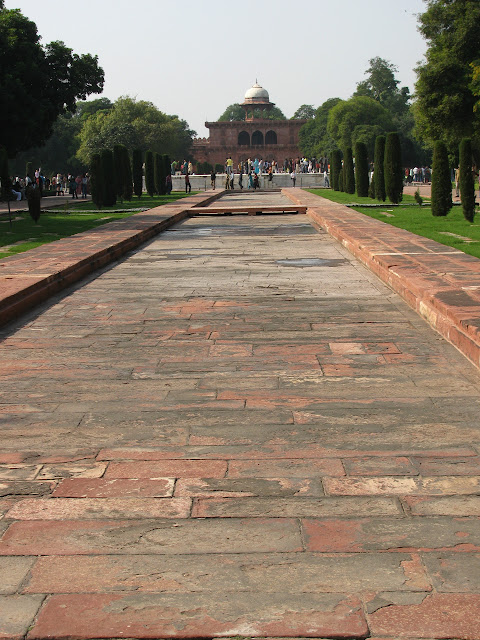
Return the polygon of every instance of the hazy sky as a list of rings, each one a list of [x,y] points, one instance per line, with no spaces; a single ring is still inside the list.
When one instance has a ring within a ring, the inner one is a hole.
[[[202,137],[209,134],[203,122],[218,119],[228,105],[242,101],[246,90],[257,81],[269,91],[270,99],[290,118],[302,103],[318,106],[331,97],[349,98],[363,78],[370,59],[376,56],[386,59],[398,67],[397,78],[413,92],[415,80],[414,68],[425,52],[425,43],[417,29],[417,15],[426,8],[424,0],[311,0],[304,2],[292,0],[249,0],[214,2],[210,0],[84,0],[72,3],[60,3],[56,0],[5,0],[6,8],[18,8],[36,23],[43,43],[62,39],[74,52],[97,54],[106,76],[104,95],[113,101],[123,94],[153,102],[162,111],[180,116]]]

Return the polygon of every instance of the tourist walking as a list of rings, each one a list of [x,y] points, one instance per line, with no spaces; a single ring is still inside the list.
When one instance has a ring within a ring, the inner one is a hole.
[[[296,181],[296,172],[297,171],[293,170],[290,177],[293,183],[293,187],[295,187]]]
[[[188,171],[185,175],[185,191],[186,193],[190,193],[191,191],[191,185]]]
[[[212,170],[211,175],[211,186],[214,191],[215,189],[216,178],[216,174],[215,170]]]

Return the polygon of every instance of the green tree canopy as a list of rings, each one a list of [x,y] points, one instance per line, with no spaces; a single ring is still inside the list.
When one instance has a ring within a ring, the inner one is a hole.
[[[245,110],[239,103],[235,103],[228,106],[224,113],[219,117],[218,121],[245,121]],[[257,119],[262,118],[276,120],[286,120],[286,117],[278,107],[274,106],[269,110],[264,111],[259,108],[253,110],[253,117]]]
[[[313,105],[302,104],[296,111],[292,117],[292,119],[304,119],[309,120],[315,118],[316,112],[315,107],[314,109]]]
[[[354,142],[364,142],[367,146],[369,155],[373,157],[373,152],[375,137],[381,133],[391,131],[393,127],[391,115],[379,102],[370,97],[364,96],[358,96],[345,101],[341,101],[328,112],[327,131],[340,148],[351,147]]]
[[[2,143],[6,148],[10,157],[14,157],[18,151],[41,145],[50,137],[54,123],[60,114],[75,111],[77,99],[85,100],[88,94],[101,93],[104,81],[104,72],[98,65],[98,58],[89,54],[77,55],[62,42],[53,42],[44,46],[40,45],[40,40],[35,23],[24,17],[18,9],[7,10],[2,3],[0,7],[0,121],[2,125]]]
[[[104,110],[99,110],[86,120],[79,135],[80,145],[77,155],[83,163],[89,164],[90,156],[95,152],[105,148],[112,149],[115,144],[124,144],[132,153],[133,149],[148,150],[159,153],[166,153],[176,158],[188,158],[194,132],[189,129],[187,123],[174,115],[167,115],[150,102],[137,100],[131,97],[123,96],[115,102],[112,109]]]
[[[338,146],[332,137],[327,131],[327,123],[330,110],[338,104],[342,100],[339,98],[331,98],[318,107],[315,112],[315,118],[310,120],[301,127],[299,134],[299,143],[301,152],[309,157],[318,157],[330,154]]]
[[[449,148],[450,152],[455,152],[462,137],[471,137],[475,148],[480,149],[480,112],[474,108],[476,104],[474,66],[480,56],[480,3],[476,0],[428,0],[427,9],[419,18],[419,30],[427,41],[426,61],[417,67],[416,100],[415,107],[416,135],[431,145],[436,140],[443,140]]]
[[[398,88],[399,82],[395,77],[395,73],[398,72],[398,68],[390,62],[379,57],[376,57],[369,60],[370,66],[365,73],[368,74],[367,79],[357,84],[357,89],[352,97],[363,96],[371,97],[387,109],[394,115],[400,115],[408,110],[408,104],[410,97],[409,89],[406,87]]]

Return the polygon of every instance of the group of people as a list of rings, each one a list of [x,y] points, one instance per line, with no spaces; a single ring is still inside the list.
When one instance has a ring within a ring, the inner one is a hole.
[[[270,161],[257,158],[253,159],[249,158],[238,163],[237,169],[248,176],[251,173],[259,174],[280,173],[324,173],[328,168],[328,158],[319,158],[321,159],[301,157],[303,158],[286,158],[281,166],[274,158]],[[227,175],[233,170],[233,162],[230,156],[226,161],[224,168]]]
[[[88,173],[76,176],[72,174],[56,174],[50,179],[42,174],[41,169],[36,169],[32,178],[29,174],[23,178],[18,177],[12,178],[12,195],[18,200],[26,199],[27,190],[29,186],[40,189],[40,196],[45,191],[54,191],[54,195],[58,196],[62,196],[67,193],[75,199],[80,196],[86,200],[89,187],[89,177]]]

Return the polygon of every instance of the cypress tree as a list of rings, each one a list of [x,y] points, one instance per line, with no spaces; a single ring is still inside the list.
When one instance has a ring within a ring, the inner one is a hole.
[[[345,187],[344,183],[345,181],[344,176],[345,178],[344,166],[341,166],[340,170],[338,174],[338,191],[343,192],[345,191]]]
[[[155,151],[154,156],[154,181],[155,191],[158,195],[162,195],[163,190],[162,186],[163,170],[163,156]]]
[[[386,197],[385,187],[384,166],[384,159],[386,138],[383,136],[377,136],[375,141],[374,162],[374,171],[375,193],[375,199],[382,201],[385,201]]]
[[[35,223],[37,223],[40,217],[41,209],[41,192],[40,188],[36,185],[31,184],[26,187],[26,194],[30,216],[31,216]]]
[[[34,177],[33,165],[32,162],[26,162],[26,171],[25,176],[29,176],[33,183]]]
[[[130,201],[132,200],[133,190],[133,186],[132,169],[128,150],[124,145],[122,155],[122,196],[125,200]]]
[[[355,179],[354,170],[352,148],[350,147],[346,147],[344,155],[344,191],[349,194],[355,194]]]
[[[385,147],[384,168],[385,190],[387,196],[392,203],[397,204],[402,201],[403,187],[403,173],[400,140],[399,136],[397,132],[392,132],[387,135]]]
[[[103,180],[101,186],[102,194],[102,198],[104,206],[114,206],[116,202],[115,179],[114,156],[112,150],[104,149],[100,153],[102,169],[102,178]]]
[[[7,203],[10,227],[12,226],[10,202],[15,199],[15,198],[12,192],[12,183],[9,172],[8,159],[8,155],[6,149],[0,146],[0,201]]]
[[[331,188],[335,191],[339,191],[339,176],[341,169],[341,153],[339,149],[336,149],[332,152],[331,157],[330,171],[331,177]]]
[[[374,199],[376,198],[375,193],[375,174],[373,174],[371,178],[368,193],[368,197],[372,199]]]
[[[452,190],[450,169],[449,165],[447,148],[443,142],[437,141],[434,146],[432,169],[431,200],[432,215],[437,216],[446,216],[452,207]]]
[[[146,189],[149,196],[152,198],[155,192],[154,167],[154,157],[152,151],[147,151],[145,154],[145,175]]]
[[[472,168],[472,147],[470,139],[466,138],[461,140],[459,151],[460,186],[461,199],[464,217],[468,222],[473,222],[475,211],[475,191]]]
[[[132,162],[133,184],[134,192],[137,197],[141,199],[143,188],[143,155],[141,149],[134,149],[133,152]]]
[[[356,192],[359,197],[368,197],[369,193],[369,170],[367,152],[367,148],[365,144],[361,142],[357,142],[355,146],[355,174]]]
[[[123,177],[124,169],[124,162],[123,155],[124,145],[119,144],[115,144],[113,148],[114,170],[114,180],[115,194],[117,199],[123,200],[123,191],[124,175]]]
[[[168,154],[164,154],[163,156],[164,166],[164,172],[163,189],[163,193],[166,193],[166,179],[167,175],[171,175],[171,160]]]
[[[103,183],[101,158],[99,153],[94,153],[91,158],[90,167],[90,184],[92,200],[99,209],[104,205],[103,198],[102,183]]]

